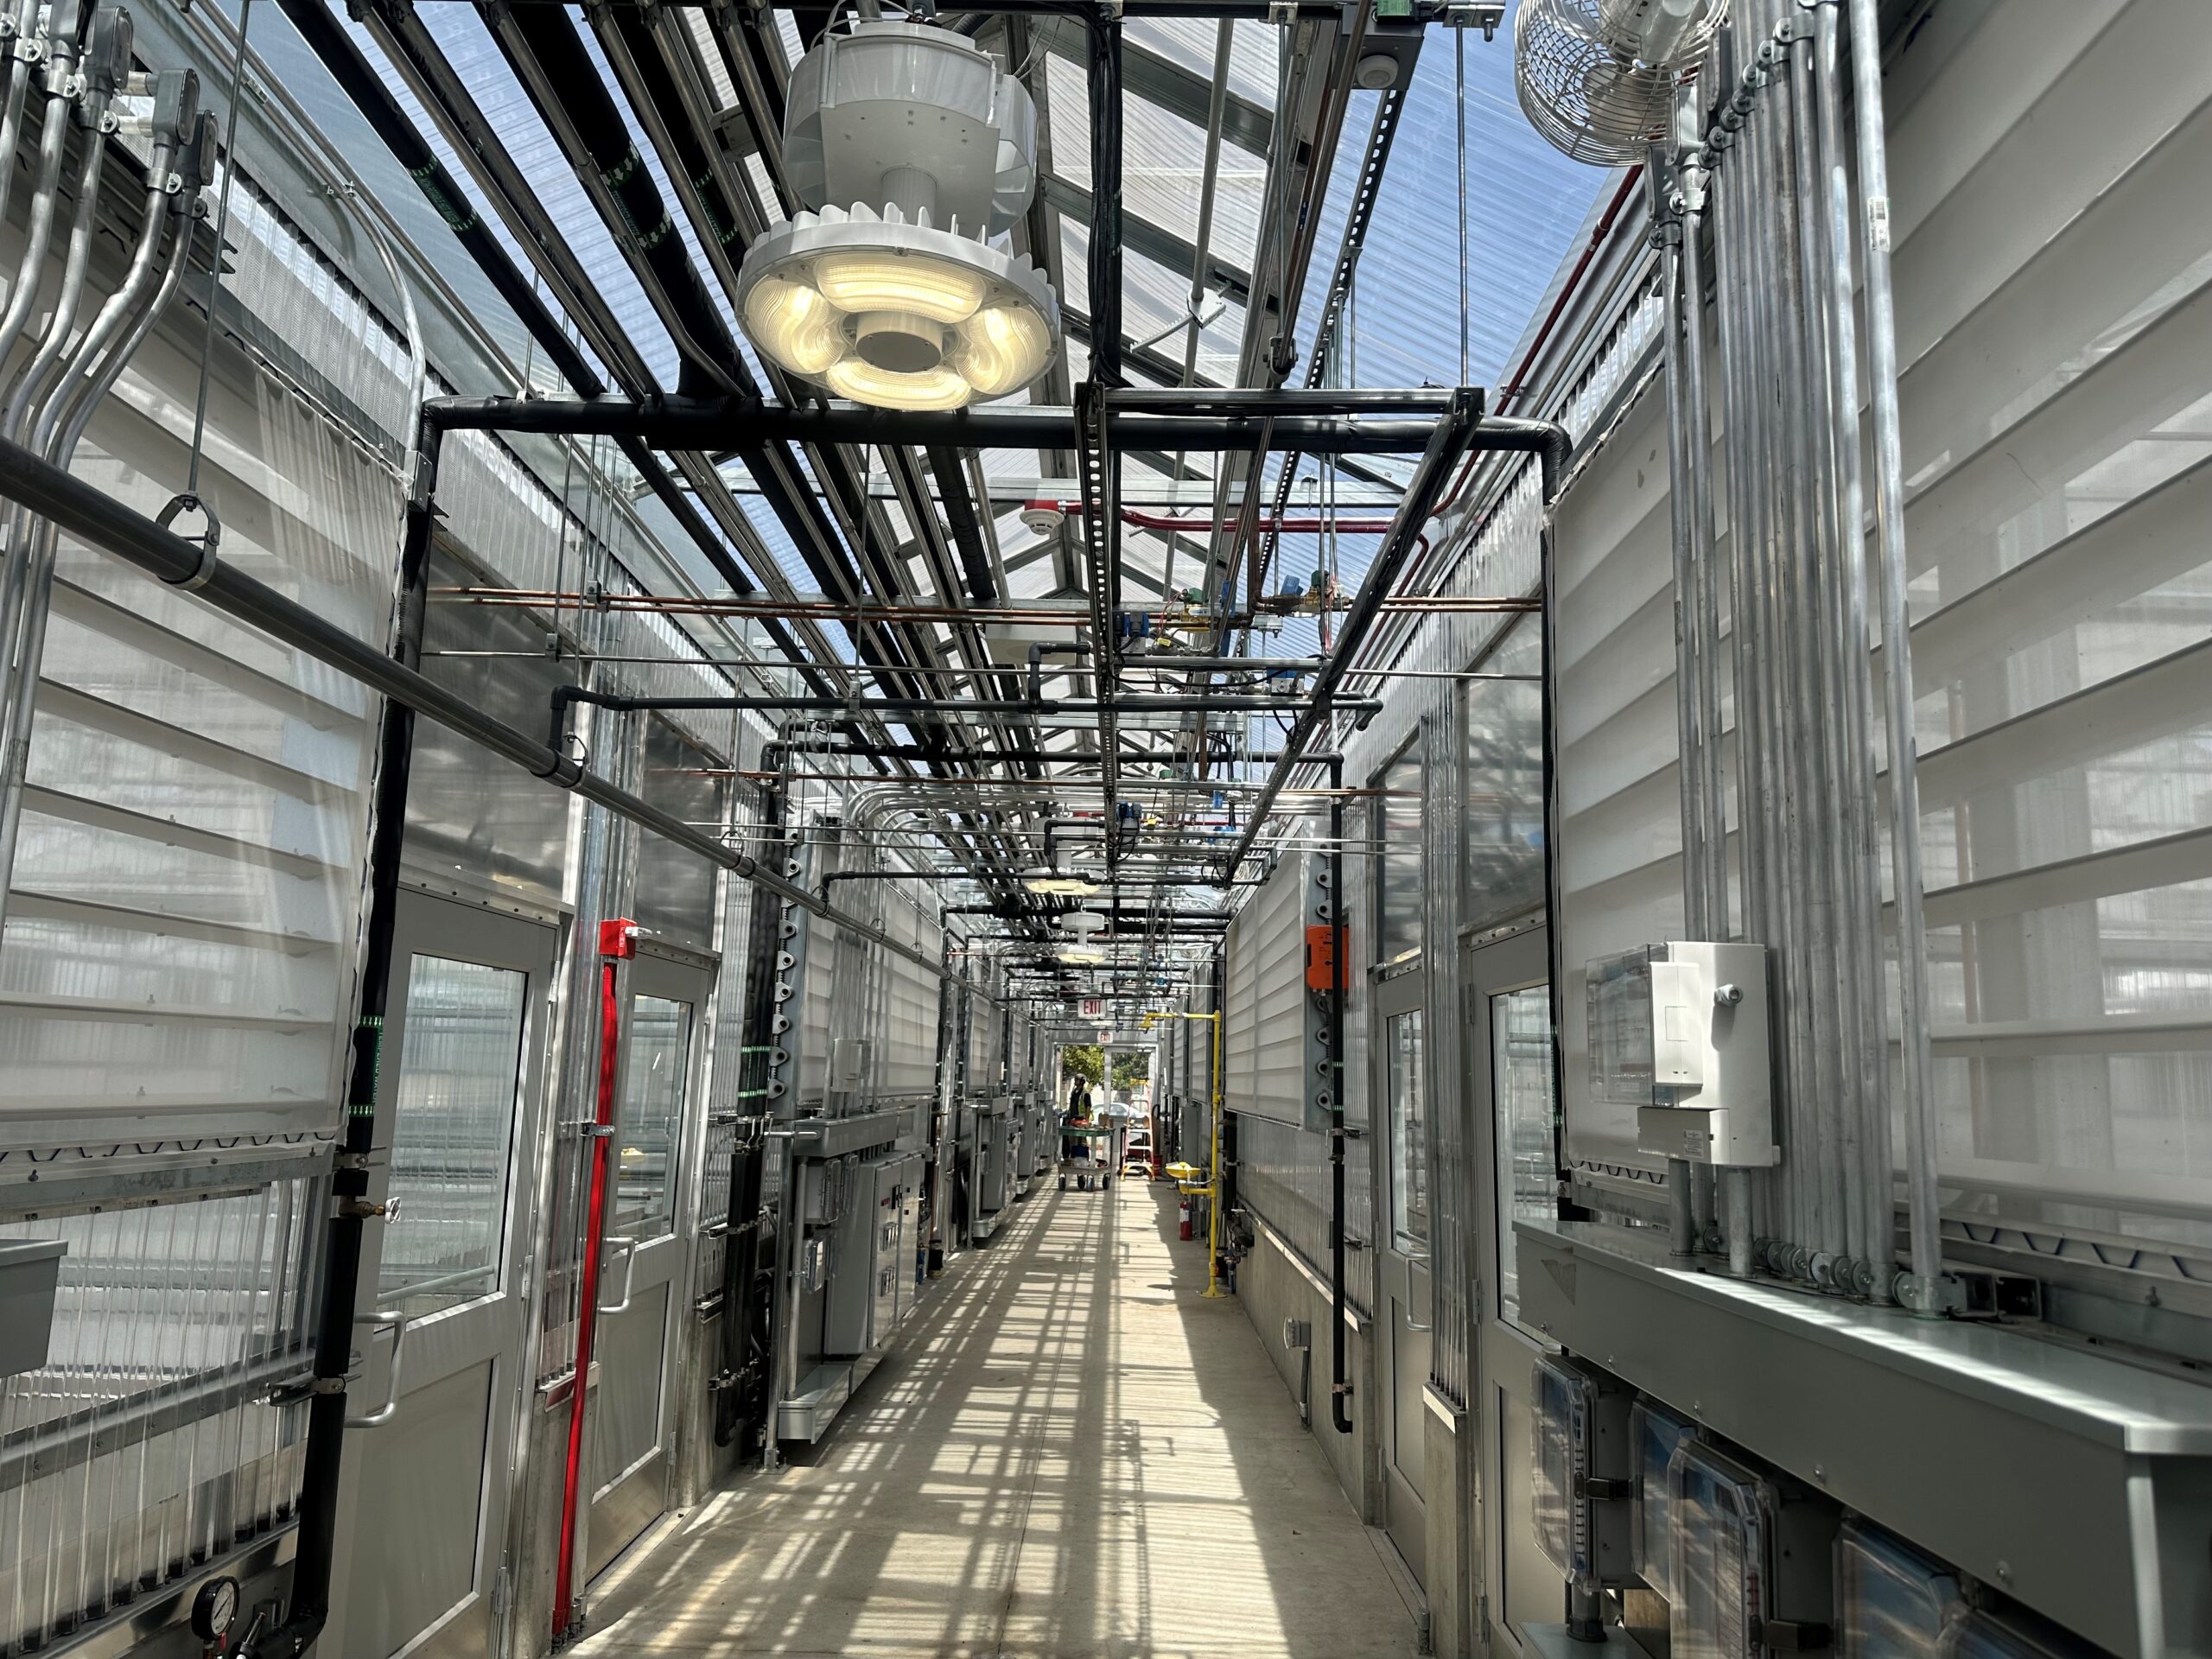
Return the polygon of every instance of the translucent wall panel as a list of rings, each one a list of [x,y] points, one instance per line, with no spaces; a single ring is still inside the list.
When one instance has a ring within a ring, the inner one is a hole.
[[[309,1368],[327,1195],[325,1178],[302,1176],[238,1196],[0,1226],[0,1237],[65,1240],[50,1355],[44,1368],[0,1382],[0,1637],[14,1651],[52,1642],[139,1592],[154,1589],[264,1533],[288,1514],[298,1484],[305,1402],[270,1404],[270,1390],[302,1379]]]
[[[2212,1249],[2212,1148],[2200,1134],[2212,936],[2199,886],[2212,877],[2203,781],[2212,702],[2197,618],[2212,588],[2201,531],[2212,445],[2212,61],[2183,42],[2196,20],[2144,0],[2024,34],[2001,9],[1906,54],[1891,111],[1913,637],[1942,1174],[1949,1217],[2118,1241]],[[1560,512],[1561,773],[1567,968],[1603,950],[1661,937],[1681,918],[1664,469],[1645,464],[1663,442],[1663,412],[1647,397],[1588,469]],[[1578,1099],[1575,1022],[1567,1025],[1568,1150],[1580,1161],[1627,1160],[1628,1131]],[[1990,73],[1999,30],[2011,70]]]
[[[1376,860],[1375,936],[1370,952],[1374,963],[1391,963],[1420,952],[1423,941],[1424,866],[1423,842],[1424,766],[1417,742],[1378,773],[1374,783],[1381,790],[1379,821],[1381,827]]]
[[[1495,651],[1483,658],[1478,673],[1498,677],[1471,678],[1463,686],[1461,730],[1465,747],[1463,778],[1461,916],[1476,927],[1495,926],[1544,904],[1542,769],[1541,744],[1540,629],[1535,618],[1516,621]]]
[[[376,707],[352,681],[67,540],[27,772],[29,792],[0,964],[0,1069],[14,1084],[0,1109],[0,1148],[326,1131],[334,1127],[353,976]],[[385,639],[403,499],[385,460],[341,434],[289,389],[232,358],[213,387],[201,489],[224,522],[224,556],[365,640]],[[181,344],[156,336],[93,422],[75,471],[143,513],[157,512],[182,478],[198,362]],[[298,320],[295,349],[315,361],[360,353],[357,319]]]

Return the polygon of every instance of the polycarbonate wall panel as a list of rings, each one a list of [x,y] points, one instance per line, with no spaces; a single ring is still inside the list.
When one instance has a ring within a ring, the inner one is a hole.
[[[965,1051],[967,1090],[972,1094],[991,1093],[997,1089],[1002,1048],[1002,1007],[994,999],[999,977],[990,962],[969,957],[967,976],[976,988],[967,996],[968,1024]]]
[[[376,704],[350,679],[65,538],[27,772],[28,792],[0,963],[0,1150],[334,1129],[353,994]],[[223,521],[223,556],[363,641],[385,641],[404,500],[385,460],[339,433],[300,397],[226,352],[211,389],[201,491]],[[156,514],[182,480],[200,362],[180,313],[141,353],[92,423],[73,470],[134,510]],[[307,359],[334,362],[361,351],[357,329],[336,315],[297,321],[294,349]],[[298,280],[278,265],[267,282]]]
[[[695,852],[650,833],[641,834],[635,918],[658,938],[696,950],[709,950],[713,945],[717,867]],[[717,760],[688,742],[675,728],[656,717],[646,723],[645,766],[639,791],[647,801],[711,836],[722,823],[721,780],[712,775]]]
[[[1927,89],[1892,121],[1902,391],[1940,1147],[1948,1213],[2212,1250],[2212,1138],[2206,1135],[2212,979],[2212,689],[2201,667],[2212,559],[2204,535],[2212,475],[2212,62],[2196,9],[2136,1],[2007,37],[2018,76],[1986,73],[1999,14],[1929,65]]]
[[[1267,1119],[1241,1116],[1236,1123],[1236,1179],[1238,1197],[1287,1242],[1310,1268],[1326,1277],[1331,1263],[1329,1223],[1332,1198],[1325,1137]],[[1372,1181],[1367,1177],[1364,1157],[1347,1159],[1346,1230],[1349,1236],[1373,1240]],[[1346,1268],[1347,1299],[1363,1313],[1373,1309],[1371,1250],[1354,1252]]]
[[[2194,1255],[2212,1249],[2212,1145],[2201,1132],[2212,1083],[2205,991],[2212,987],[2211,703],[2199,618],[2212,588],[2203,533],[2212,414],[2212,71],[2195,9],[2136,0],[2027,27],[2005,7],[1908,41],[1891,72],[1892,208],[1939,1147],[1945,1212],[1955,1223],[2073,1236],[2113,1262],[2145,1243]],[[1565,1006],[1577,1007],[1580,963],[1600,953],[1664,937],[1681,924],[1667,508],[1663,408],[1647,397],[1561,506],[1560,531]],[[1578,1020],[1568,1020],[1564,1071],[1570,1155],[1586,1165],[1633,1162],[1632,1126],[1590,1107]]]
[[[1679,798],[1675,773],[1673,603],[1666,471],[1648,460],[1654,445],[1665,454],[1665,399],[1655,384],[1637,402],[1611,442],[1596,454],[1557,510],[1560,855],[1562,1046],[1567,1150],[1569,1161],[1592,1173],[1655,1174],[1662,1163],[1637,1151],[1634,1108],[1590,1099],[1583,1003],[1586,965],[1592,958],[1679,935],[1682,924]]]
[[[1305,888],[1308,878],[1304,854],[1287,856],[1231,922],[1227,944],[1228,978],[1224,1039],[1224,1099],[1228,1110],[1300,1126],[1307,1123],[1308,1103],[1304,1071],[1308,1017],[1305,982]]]
[[[874,1091],[879,1100],[927,1099],[933,1096],[937,1084],[939,979],[935,973],[894,952],[882,950],[885,981],[883,1018],[873,1057]],[[902,899],[893,899],[887,905],[882,924],[892,936],[928,957],[936,958],[941,948],[941,931],[937,924]]]
[[[1384,767],[1373,781],[1381,792],[1380,833],[1375,861],[1378,874],[1373,913],[1372,962],[1383,963],[1399,961],[1421,951],[1425,931],[1424,842],[1425,760],[1418,741]]]
[[[435,881],[468,881],[550,908],[561,903],[570,819],[568,793],[485,753],[480,747],[434,721],[418,719],[410,776],[406,857],[411,868]],[[543,730],[553,690],[571,678],[571,668],[542,657],[545,638],[522,610],[432,601],[425,621],[423,670],[428,677],[523,731]],[[432,552],[432,589],[471,584],[476,574],[442,545]]]
[[[1465,747],[1462,777],[1460,917],[1477,928],[1494,926],[1538,908],[1545,903],[1541,746],[1541,631],[1535,617],[1516,620],[1482,662],[1482,672],[1504,677],[1468,680],[1462,688],[1460,728]]]
[[[269,1403],[271,1390],[302,1380],[310,1367],[327,1179],[320,1174],[283,1180],[245,1195],[0,1225],[0,1238],[65,1240],[49,1357],[43,1368],[0,1381],[0,1639],[13,1651],[46,1643],[116,1606],[118,1596],[155,1588],[268,1529],[289,1512],[298,1485],[306,1402]]]

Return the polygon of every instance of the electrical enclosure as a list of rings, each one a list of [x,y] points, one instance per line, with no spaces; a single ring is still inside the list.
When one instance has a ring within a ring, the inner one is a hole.
[[[1773,1133],[1768,987],[1764,945],[1675,940],[1590,961],[1585,973],[1590,1090],[1592,1098],[1636,1107],[1639,1148],[1646,1153],[1716,1166],[1763,1167],[1779,1161]]]

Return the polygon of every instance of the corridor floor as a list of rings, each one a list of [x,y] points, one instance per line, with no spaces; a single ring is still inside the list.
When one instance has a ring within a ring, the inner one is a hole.
[[[686,1516],[598,1597],[575,1659],[623,1659],[639,1652],[721,1659],[754,1655],[1087,1659],[1089,1656],[1353,1659],[1414,1653],[1414,1624],[1373,1536],[1358,1522],[1240,1307],[1205,1298],[1204,1245],[1176,1243],[1173,1188],[1118,1182],[1108,1193],[1042,1191],[1016,1208],[995,1240],[938,1280],[895,1351],[845,1411],[810,1463],[743,1478]]]

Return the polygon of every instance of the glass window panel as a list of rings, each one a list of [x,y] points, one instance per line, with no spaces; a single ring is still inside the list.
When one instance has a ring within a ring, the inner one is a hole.
[[[1423,1046],[1423,1014],[1417,1009],[1392,1016],[1388,1022],[1387,1054],[1390,1108],[1390,1175],[1394,1242],[1400,1251],[1424,1254],[1431,1234],[1426,1160],[1427,1127],[1422,1073]]]
[[[1421,950],[1422,944],[1422,804],[1424,771],[1417,748],[1409,748],[1382,772],[1376,784],[1381,790],[1381,854],[1378,865],[1376,961],[1395,962]]]
[[[524,1032],[527,975],[518,971],[419,955],[410,959],[400,1069],[391,1133],[390,1195],[400,1203],[400,1215],[385,1230],[378,1301],[416,1315],[491,1293],[499,1287],[509,1165]]]
[[[1211,80],[1216,70],[1218,22],[1213,18],[1132,18],[1124,24],[1125,39],[1133,44],[1148,48]],[[1278,31],[1255,20],[1236,21],[1232,29],[1229,91],[1271,109],[1274,103],[1280,78]]]
[[[1556,1217],[1554,1076],[1551,1051],[1548,987],[1541,984],[1490,996],[1490,1014],[1493,1095],[1496,1122],[1500,1311],[1507,1319],[1518,1319],[1517,1263],[1513,1224],[1518,1218],[1551,1218]]]
[[[1160,227],[1186,244],[1195,245],[1206,171],[1206,139],[1204,129],[1157,104],[1133,97],[1124,101],[1123,212],[1127,215]],[[1267,173],[1265,157],[1235,145],[1224,145],[1213,169],[1216,208],[1208,245],[1211,256],[1248,271],[1255,263],[1263,210]],[[1087,77],[1083,67],[1056,54],[1047,59],[1052,170],[1067,183],[1090,189],[1090,125]]]
[[[1533,677],[1527,680],[1471,680],[1464,683],[1465,697],[1462,918],[1479,928],[1497,925],[1538,907],[1544,899],[1541,690]],[[1539,664],[1539,634],[1532,619],[1522,619],[1479,666],[1483,673],[1535,675]]]
[[[629,1061],[620,1122],[620,1159],[613,1233],[645,1240],[672,1230],[675,1165],[686,1088],[691,1008],[686,1002],[639,995],[632,999]]]

